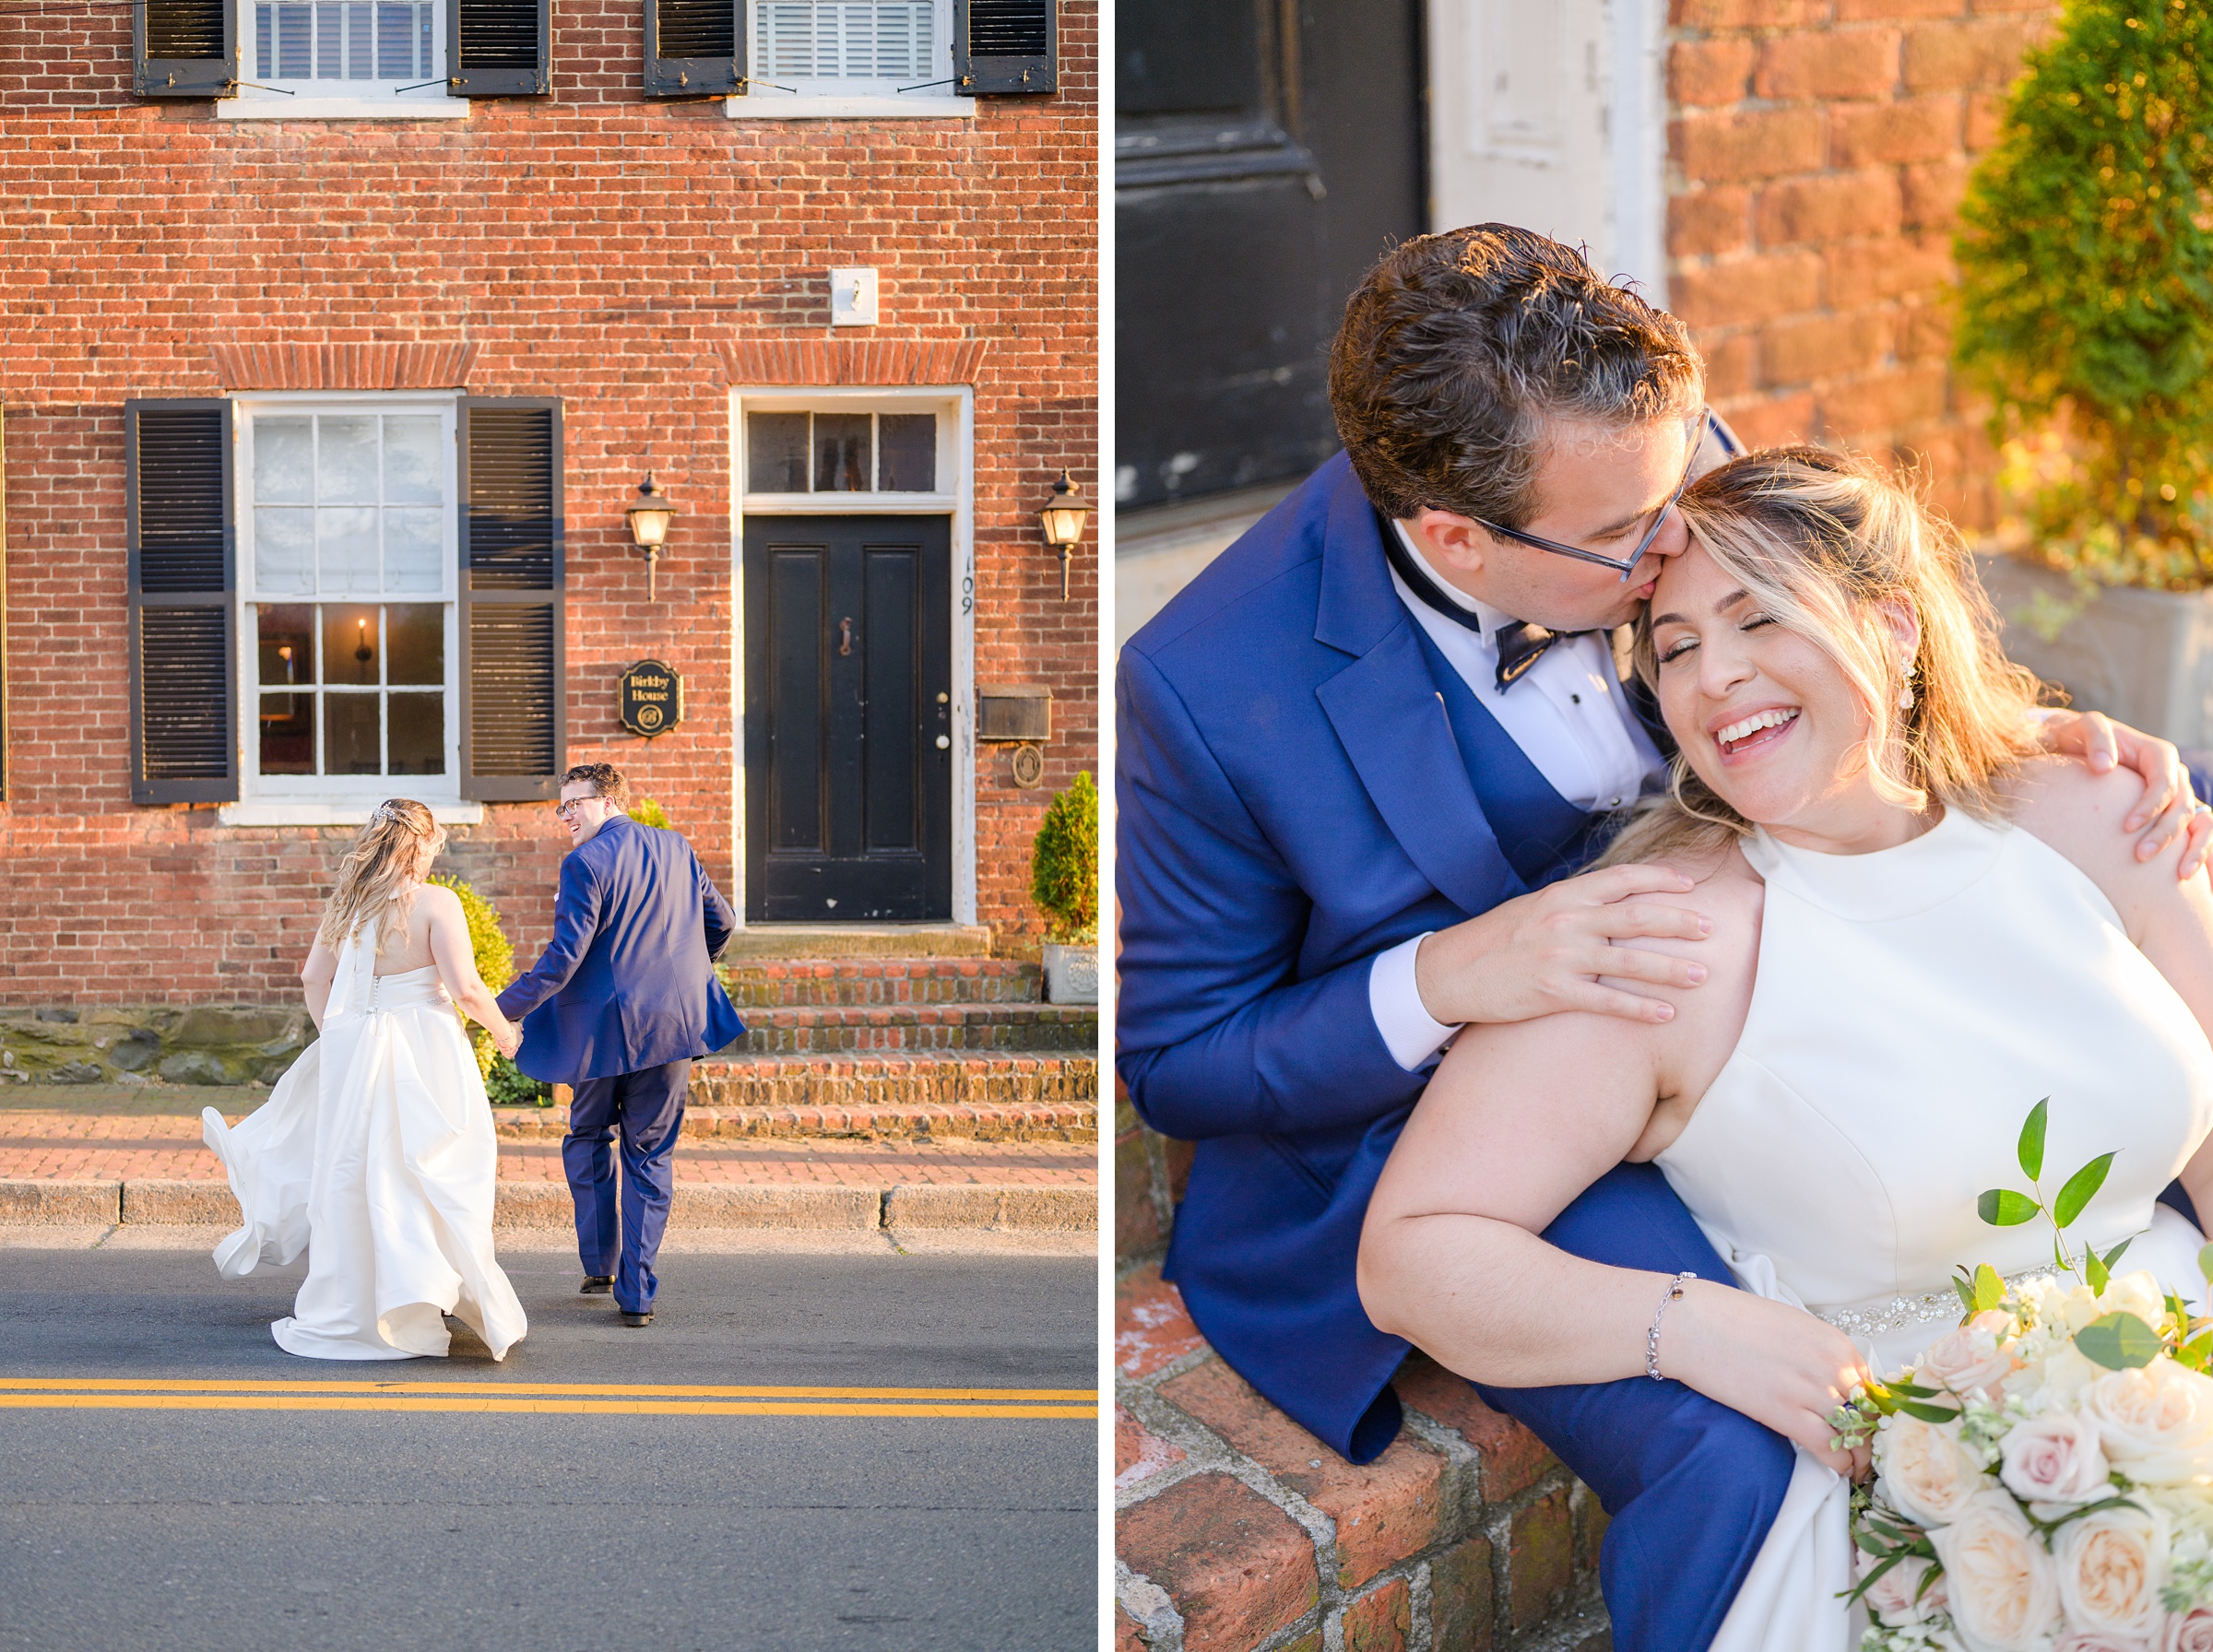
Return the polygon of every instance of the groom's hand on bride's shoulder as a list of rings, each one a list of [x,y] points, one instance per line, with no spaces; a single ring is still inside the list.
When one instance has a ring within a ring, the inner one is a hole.
[[[2049,709],[2041,714],[2041,739],[2047,750],[2078,759],[2099,774],[2122,766],[2140,776],[2145,789],[2138,804],[2121,823],[2124,832],[2144,832],[2136,849],[2138,861],[2150,860],[2183,836],[2188,838],[2179,860],[2178,876],[2185,880],[2204,867],[2213,843],[2213,815],[2196,800],[2188,769],[2175,745],[2097,714]]]
[[[1567,1010],[1592,1011],[1654,1024],[1673,1019],[1674,1007],[1663,999],[1604,985],[1600,976],[1689,989],[1706,980],[1707,966],[1686,957],[1629,945],[1641,937],[1698,941],[1712,932],[1711,916],[1680,903],[1696,886],[1690,879],[1665,866],[1631,865],[1582,874],[1503,903],[1478,917],[1426,937],[1415,954],[1415,983],[1424,1006],[1440,1024],[1517,1021]]]

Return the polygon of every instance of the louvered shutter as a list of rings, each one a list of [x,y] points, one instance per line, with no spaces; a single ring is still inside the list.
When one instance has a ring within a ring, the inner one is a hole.
[[[644,0],[644,93],[649,97],[672,98],[740,93],[747,71],[745,30],[739,0]]]
[[[954,0],[954,88],[959,95],[1012,95],[1057,91],[1056,17],[1054,0]]]
[[[461,794],[465,798],[497,801],[554,797],[566,765],[562,419],[558,399],[464,397],[460,405],[460,568]]]
[[[134,88],[140,97],[225,97],[234,95],[236,81],[236,6],[232,0],[141,0],[132,6],[134,41]]]
[[[234,659],[234,545],[230,406],[222,399],[130,400],[124,404],[132,800],[141,804],[237,800],[238,747]]]
[[[546,94],[550,89],[550,0],[446,0],[448,95],[459,97],[526,96]]]

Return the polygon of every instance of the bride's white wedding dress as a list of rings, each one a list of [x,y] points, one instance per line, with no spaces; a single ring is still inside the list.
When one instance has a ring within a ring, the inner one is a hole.
[[[1767,885],[1756,985],[1740,1044],[1658,1164],[1746,1289],[1820,1313],[1858,1341],[1878,1372],[1895,1372],[1959,1320],[1952,1268],[1986,1262],[2010,1277],[2051,1267],[2049,1223],[1996,1229],[1979,1221],[1976,1198],[1992,1187],[2027,1188],[2014,1152],[2021,1123],[2038,1100],[2050,1097],[2045,1192],[2099,1153],[2118,1150],[2104,1188],[2068,1234],[2102,1251],[2137,1233],[2120,1270],[2148,1269],[2188,1297],[2199,1294],[2198,1233],[2157,1198],[2213,1125],[2213,1049],[2183,1000],[2127,938],[2112,905],[2090,879],[2028,832],[1988,827],[1955,809],[1936,827],[1899,849],[1847,857],[1808,852],[1757,833],[1743,847]],[[1714,1652],[1845,1652],[1853,1624],[1838,1595],[1852,1585],[1847,1482],[1801,1450],[1784,1504],[1713,1645]]]
[[[264,1262],[281,1266],[309,1249],[309,1270],[290,1316],[272,1323],[274,1339],[290,1354],[326,1359],[383,1360],[446,1355],[450,1337],[442,1316],[450,1312],[475,1330],[497,1359],[527,1332],[527,1316],[494,1256],[491,1233],[498,1146],[479,1068],[434,966],[377,977],[373,973],[377,923],[372,918],[341,950],[321,1034],[283,1077],[261,1108],[231,1128],[213,1107],[203,1111],[204,1138],[221,1161],[245,1220],[213,1253],[223,1278],[243,1278]]]

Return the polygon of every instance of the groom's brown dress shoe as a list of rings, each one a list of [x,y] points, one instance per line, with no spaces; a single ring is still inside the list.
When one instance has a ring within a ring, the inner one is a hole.
[[[623,1325],[632,1328],[641,1328],[651,1324],[654,1316],[650,1311],[635,1313],[629,1311],[621,1311],[621,1318]]]
[[[613,1281],[611,1276],[587,1276],[580,1287],[580,1294],[610,1294]]]

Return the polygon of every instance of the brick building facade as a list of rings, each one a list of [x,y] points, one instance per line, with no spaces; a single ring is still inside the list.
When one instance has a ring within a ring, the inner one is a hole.
[[[1949,366],[1952,225],[1970,169],[1993,138],[2025,53],[2057,9],[2041,0],[1675,0],[1669,47],[1668,305],[1689,325],[1708,361],[1710,398],[1753,443],[1812,440],[1846,445],[1923,469],[1937,503],[1969,531],[1994,525],[1995,458],[1983,430],[1983,410]]]
[[[1078,549],[1066,595],[1035,516],[1062,470],[1095,498],[1095,8],[1081,0],[1041,12],[1047,93],[949,94],[999,6],[988,0],[879,0],[857,45],[853,7],[645,6],[664,55],[650,57],[640,6],[568,0],[506,10],[538,25],[538,96],[529,71],[469,69],[480,0],[154,3],[147,29],[206,22],[205,41],[136,42],[130,5],[10,6],[0,27],[0,459],[5,479],[5,800],[0,802],[0,1004],[286,1003],[340,847],[380,794],[424,796],[452,824],[448,864],[500,905],[526,960],[546,938],[562,837],[543,800],[566,763],[609,760],[660,804],[750,919],[890,916],[988,928],[1000,952],[1035,941],[1027,844],[1050,794],[1096,761],[1096,559]],[[858,859],[906,856],[900,892],[833,844],[808,871],[855,897],[765,908],[763,856],[803,846],[811,795],[858,820]],[[1017,785],[1007,748],[976,739],[977,693],[1013,684],[1052,691],[1041,786]],[[618,724],[616,677],[646,657],[681,675],[681,726],[647,741]],[[649,582],[624,515],[649,471],[679,512]],[[164,56],[197,50],[223,97],[159,98]],[[856,324],[832,324],[832,270],[866,271]],[[762,753],[814,745],[772,801]],[[739,96],[649,98],[648,78],[669,90],[734,85]]]

